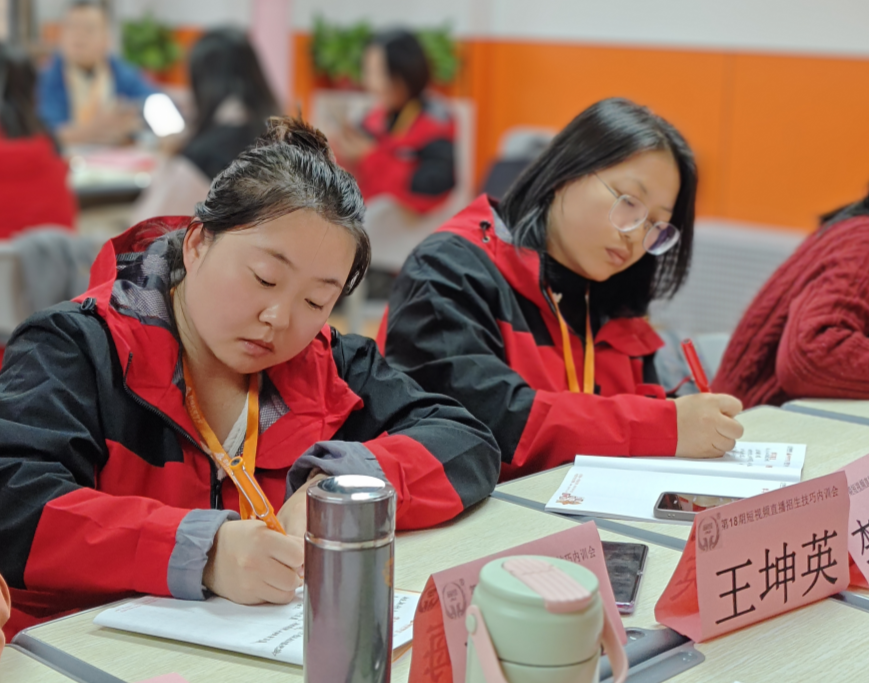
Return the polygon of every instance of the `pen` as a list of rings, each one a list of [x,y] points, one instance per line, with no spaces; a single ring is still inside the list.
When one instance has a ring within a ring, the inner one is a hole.
[[[711,393],[708,381],[692,341],[687,339],[681,343],[683,352],[692,374],[695,383],[701,393]]]

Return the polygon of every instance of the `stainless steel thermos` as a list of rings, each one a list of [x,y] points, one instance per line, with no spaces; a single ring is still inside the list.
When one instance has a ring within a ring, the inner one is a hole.
[[[308,683],[388,683],[390,678],[393,626],[393,582],[395,503],[395,491],[389,483],[374,477],[355,475],[341,475],[324,479],[308,489],[307,497],[307,531],[305,541],[304,644],[304,680]]]

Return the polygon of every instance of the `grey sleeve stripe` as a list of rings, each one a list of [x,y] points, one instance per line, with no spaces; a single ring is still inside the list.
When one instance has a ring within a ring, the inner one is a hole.
[[[167,583],[172,596],[179,599],[202,600],[206,598],[202,578],[209,551],[212,547],[215,535],[222,524],[227,521],[241,519],[237,512],[229,510],[214,510],[196,509],[189,512],[182,520],[176,532],[176,543],[171,555],[167,572]]]
[[[286,499],[306,482],[312,470],[318,469],[331,476],[347,474],[356,474],[374,476],[385,480],[386,478],[376,456],[366,447],[359,442],[326,441],[316,443],[303,454],[299,458],[292,466],[287,475]]]

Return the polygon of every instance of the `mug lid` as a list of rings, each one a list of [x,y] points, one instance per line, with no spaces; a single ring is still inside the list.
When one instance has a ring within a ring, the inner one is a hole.
[[[541,608],[552,613],[583,612],[590,606],[599,590],[599,582],[594,573],[578,564],[557,558],[541,556],[516,556],[494,560],[482,568],[478,582],[499,598]]]

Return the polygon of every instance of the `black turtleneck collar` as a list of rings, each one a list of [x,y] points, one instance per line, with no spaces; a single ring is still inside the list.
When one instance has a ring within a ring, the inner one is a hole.
[[[585,296],[590,287],[591,316],[593,333],[597,334],[602,324],[595,298],[598,283],[593,282],[579,275],[561,264],[545,252],[541,257],[541,278],[544,291],[548,286],[554,294],[561,294],[559,309],[567,324],[576,335],[584,339],[586,327],[586,307]]]

